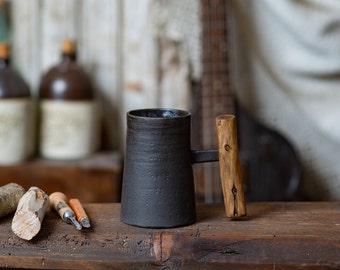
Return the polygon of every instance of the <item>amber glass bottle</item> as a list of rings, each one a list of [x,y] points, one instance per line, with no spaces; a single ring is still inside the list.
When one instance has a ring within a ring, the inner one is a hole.
[[[84,70],[76,61],[76,54],[75,43],[71,40],[64,40],[62,44],[61,53],[61,61],[57,66],[53,67],[42,77],[40,89],[40,111],[41,115],[40,128],[40,153],[42,157],[53,159],[77,159],[82,158],[96,151],[98,147],[99,141],[98,105],[95,96],[93,85],[89,76]]]
[[[30,91],[28,86],[21,76],[10,66],[10,49],[8,43],[0,43],[0,164],[5,165],[17,163],[25,160],[33,153],[34,147],[34,112],[33,101],[31,97]]]

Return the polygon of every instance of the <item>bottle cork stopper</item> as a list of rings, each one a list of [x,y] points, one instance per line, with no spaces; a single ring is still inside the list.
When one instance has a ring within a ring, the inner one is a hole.
[[[69,39],[65,39],[62,43],[61,51],[66,54],[71,54],[75,52],[75,42],[73,40]]]
[[[0,58],[8,58],[9,56],[10,51],[9,53],[10,48],[9,50],[9,45],[6,43],[0,42]]]

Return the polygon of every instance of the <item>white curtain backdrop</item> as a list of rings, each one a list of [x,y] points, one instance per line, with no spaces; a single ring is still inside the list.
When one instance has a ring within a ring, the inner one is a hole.
[[[233,33],[232,53],[232,69],[235,83],[234,87],[240,103],[254,115],[261,122],[279,131],[289,139],[299,154],[303,167],[303,191],[310,199],[319,200],[340,200],[340,1],[334,0],[238,0],[232,1],[232,11],[233,21],[230,28]]]

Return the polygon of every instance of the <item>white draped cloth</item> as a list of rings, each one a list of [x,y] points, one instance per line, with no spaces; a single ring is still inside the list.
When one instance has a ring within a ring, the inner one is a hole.
[[[302,188],[305,195],[311,200],[340,200],[340,0],[234,0],[232,4],[231,14],[234,18],[231,29],[233,33],[232,44],[232,73],[236,94],[240,103],[253,114],[256,119],[270,127],[279,131],[292,143],[300,158],[303,168],[303,179]]]

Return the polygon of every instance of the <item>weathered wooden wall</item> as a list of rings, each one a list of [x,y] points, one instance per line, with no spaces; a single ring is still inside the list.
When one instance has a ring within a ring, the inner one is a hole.
[[[104,124],[107,136],[106,148],[123,150],[125,127],[125,112],[131,109],[147,107],[173,107],[185,109],[189,109],[191,100],[190,86],[191,80],[200,78],[200,33],[199,0],[193,0],[73,0],[8,0],[9,16],[10,41],[12,48],[12,59],[14,64],[29,84],[33,93],[37,94],[41,75],[59,61],[59,47],[63,38],[68,37],[77,39],[79,61],[93,77],[103,104]]]

